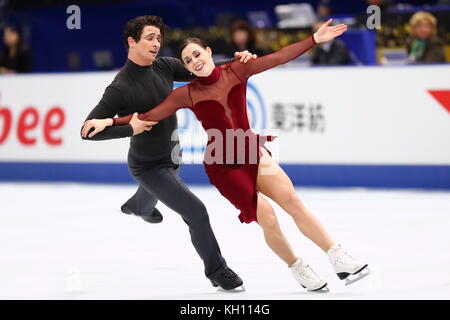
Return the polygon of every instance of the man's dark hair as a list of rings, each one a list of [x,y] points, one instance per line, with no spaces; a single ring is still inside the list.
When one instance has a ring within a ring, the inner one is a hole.
[[[128,37],[132,37],[138,43],[141,37],[142,33],[145,26],[153,26],[159,28],[161,33],[161,37],[164,38],[164,35],[168,28],[163,22],[162,17],[157,16],[144,15],[146,16],[140,16],[130,20],[126,24],[124,30],[123,37],[124,45],[128,53],[129,46],[128,43]]]

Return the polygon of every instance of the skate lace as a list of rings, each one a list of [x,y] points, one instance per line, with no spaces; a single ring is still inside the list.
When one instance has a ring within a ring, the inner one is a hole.
[[[336,257],[336,262],[338,262],[345,265],[352,264],[356,262],[358,262],[358,260],[349,255],[349,254],[342,249],[339,249],[340,252],[339,253]]]
[[[299,273],[299,276],[308,281],[312,281],[320,279],[320,278],[309,265],[304,265],[302,269]]]
[[[232,280],[236,278],[237,276],[238,275],[231,270],[231,269],[227,269],[221,274],[228,280]]]
[[[315,271],[308,265],[306,266],[309,271],[309,277],[312,279],[317,278],[315,279],[320,279],[320,278],[316,272],[315,274]]]

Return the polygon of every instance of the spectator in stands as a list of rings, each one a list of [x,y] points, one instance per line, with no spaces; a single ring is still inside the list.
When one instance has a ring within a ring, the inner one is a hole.
[[[408,40],[406,46],[408,57],[408,62],[413,63],[439,63],[446,62],[443,42],[436,36],[437,24],[437,20],[431,13],[423,11],[414,13],[409,22],[412,39]]]
[[[336,38],[327,42],[317,45],[312,54],[311,63],[314,65],[347,65],[351,63],[351,59],[347,47],[343,41]],[[324,21],[317,21],[313,26],[313,34],[324,24]]]
[[[323,20],[325,21],[330,17],[331,13],[330,0],[320,0],[316,8],[316,14],[317,20]]]
[[[3,36],[3,40],[5,45],[5,49],[3,53],[0,57],[0,73],[16,73],[31,72],[31,61],[30,54],[28,50],[24,45],[21,38],[19,31],[16,27],[10,26],[4,27]]]
[[[252,27],[244,20],[238,20],[231,24],[230,30],[230,34],[231,44],[227,50],[226,56],[234,57],[234,53],[247,50],[258,56],[262,56],[266,54],[263,50],[257,47],[255,43],[256,43],[254,31]]]

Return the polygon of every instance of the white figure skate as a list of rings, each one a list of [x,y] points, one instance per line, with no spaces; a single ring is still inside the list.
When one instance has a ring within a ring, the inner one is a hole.
[[[313,291],[318,292],[316,291],[328,292],[327,283],[320,278],[311,268],[309,265],[305,264],[302,259],[298,258],[296,262],[289,267],[295,279],[299,282],[301,286],[305,288],[309,291]]]
[[[327,253],[329,257],[331,263],[336,273],[341,280],[345,280],[347,285],[351,284],[364,278],[370,274],[370,271],[367,264],[356,259],[348,255],[340,245],[336,245],[331,247]]]

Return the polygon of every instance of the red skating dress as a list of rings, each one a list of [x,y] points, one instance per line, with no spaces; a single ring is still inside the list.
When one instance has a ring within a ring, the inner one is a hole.
[[[241,222],[249,223],[257,220],[257,192],[255,187],[258,171],[258,166],[261,155],[259,147],[264,147],[264,142],[272,140],[273,136],[260,136],[251,130],[247,116],[246,91],[246,84],[249,77],[253,75],[287,62],[299,56],[315,45],[314,39],[311,35],[305,40],[289,45],[274,53],[250,61],[245,64],[238,61],[216,67],[208,77],[198,78],[186,85],[176,89],[158,106],[139,116],[141,120],[150,120],[159,121],[171,115],[181,108],[186,107],[192,110],[208,134],[208,140],[203,162],[210,181],[220,192],[227,199],[240,211],[239,218]],[[132,114],[124,117],[114,118],[114,125],[121,125],[129,123]]]

